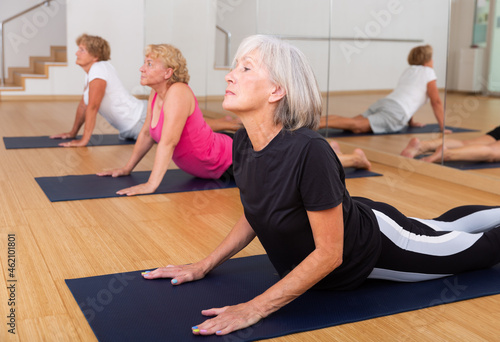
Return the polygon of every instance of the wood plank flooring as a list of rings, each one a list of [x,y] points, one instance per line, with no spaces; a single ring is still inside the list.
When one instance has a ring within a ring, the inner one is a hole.
[[[94,173],[103,169],[122,166],[130,155],[133,146],[114,146],[65,149],[4,150],[3,143],[0,150],[0,289],[0,341],[96,341],[94,335],[63,279],[130,271],[167,265],[192,262],[204,256],[216,247],[242,213],[237,188],[199,192],[51,203],[35,182],[34,177]],[[481,298],[278,338],[269,341],[493,341],[500,339],[500,295]],[[500,205],[500,192],[486,192],[475,189],[472,184],[457,184],[437,179],[432,176],[400,169],[380,161],[373,163],[373,170],[385,176],[346,180],[352,196],[364,196],[394,205],[407,215],[431,218],[455,206],[469,204]],[[0,135],[5,136],[47,135],[70,130],[77,102],[0,102]],[[8,333],[9,295],[7,289],[9,277],[7,254],[9,234],[15,234],[16,251],[16,335]],[[397,154],[410,137],[356,138],[347,143]],[[480,105],[492,110],[487,120],[476,114],[464,119],[463,124],[484,131],[489,124],[495,124],[499,99],[485,99]],[[237,255],[246,256],[264,253],[262,246],[256,241]],[[140,164],[137,170],[150,170],[153,164],[154,150]],[[97,126],[104,133],[114,132],[102,119]],[[461,104],[466,98],[457,96],[456,101]],[[357,97],[359,102],[371,100]],[[347,103],[356,103],[352,97]]]

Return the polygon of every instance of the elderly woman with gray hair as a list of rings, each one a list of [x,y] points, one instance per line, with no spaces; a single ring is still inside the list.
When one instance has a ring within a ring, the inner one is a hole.
[[[500,261],[500,228],[500,211],[499,207],[469,206],[453,209],[434,220],[409,219],[389,205],[362,198],[352,198],[346,190],[343,167],[328,142],[315,131],[321,114],[321,96],[313,73],[303,54],[295,47],[274,37],[256,35],[242,41],[235,58],[235,68],[226,76],[227,86],[223,107],[240,117],[244,127],[236,133],[233,144],[234,174],[244,209],[244,213],[221,244],[203,260],[187,265],[167,266],[142,274],[145,279],[172,278],[171,285],[178,285],[199,279],[240,251],[256,237],[260,240],[281,279],[262,294],[244,303],[201,311],[203,315],[213,317],[191,328],[193,333],[199,335],[222,335],[251,326],[291,302],[309,289],[342,290],[355,288],[369,278],[389,279],[399,281],[417,281],[437,278],[464,271],[492,266]]]

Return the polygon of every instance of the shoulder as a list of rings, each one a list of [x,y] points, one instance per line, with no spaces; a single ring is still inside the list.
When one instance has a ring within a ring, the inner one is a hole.
[[[428,66],[418,66],[418,69],[419,73],[425,77],[428,82],[435,80],[436,80],[437,77],[434,69]]]
[[[307,128],[301,128],[294,131],[286,131],[288,130],[283,131],[285,138],[290,144],[298,147],[299,148],[304,148],[308,149],[313,148],[323,148],[329,145],[325,138],[317,132]]]
[[[191,89],[187,84],[180,82],[175,82],[177,83],[172,84],[168,90],[167,95],[167,99],[175,99],[184,101],[189,100],[187,101],[192,100],[195,98],[194,94]]]
[[[89,79],[91,80],[96,78],[100,78],[106,80],[110,72],[114,72],[114,69],[111,64],[107,61],[98,61],[100,62],[95,62],[91,67],[89,71]]]

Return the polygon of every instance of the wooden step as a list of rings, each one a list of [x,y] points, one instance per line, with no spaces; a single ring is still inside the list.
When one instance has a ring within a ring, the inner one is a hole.
[[[5,80],[4,86],[0,87],[0,91],[19,91],[25,89],[25,79],[34,78],[48,78],[49,74],[49,67],[54,66],[67,66],[66,46],[51,46],[51,51],[50,56],[40,56],[30,57],[30,67],[8,67],[8,76]]]

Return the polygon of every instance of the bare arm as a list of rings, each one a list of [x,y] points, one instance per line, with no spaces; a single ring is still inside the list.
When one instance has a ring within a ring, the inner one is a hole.
[[[153,89],[150,94],[147,106],[147,113],[145,121],[138,136],[131,155],[125,166],[119,168],[108,170],[103,171],[96,174],[99,176],[109,176],[116,177],[129,175],[146,154],[150,150],[154,144],[154,140],[151,138],[149,129],[150,125],[151,117],[151,103],[155,92]]]
[[[247,302],[237,305],[201,311],[203,315],[215,317],[204,322],[193,328],[193,333],[205,335],[215,334],[222,335],[251,326],[292,301],[308,290],[336,268],[342,263],[343,245],[343,227],[342,204],[334,208],[317,212],[308,212],[316,247],[314,251],[308,256],[293,270],[286,276],[262,294]]]
[[[79,103],[77,109],[74,123],[71,131],[66,133],[62,133],[50,136],[51,139],[63,139],[74,138],[78,133],[78,132],[85,121],[85,111],[87,106],[86,106],[82,96],[82,98]]]
[[[436,80],[427,83],[427,94],[429,97],[432,108],[437,121],[440,127],[442,132],[444,128],[444,111],[443,104],[440,98]]]
[[[60,144],[61,146],[70,147],[86,146],[89,142],[95,127],[98,111],[105,93],[106,86],[107,82],[105,80],[96,78],[89,83],[89,102],[85,109],[84,122],[85,120],[84,130],[82,138],[78,140],[74,140],[70,142]]]
[[[161,137],[157,147],[153,168],[147,183],[124,189],[117,192],[117,194],[130,196],[132,195],[153,193],[160,184],[167,170],[172,158],[174,150],[179,140],[188,117],[194,111],[194,98],[192,93],[186,84],[177,83],[172,85],[168,91],[163,105],[164,115],[164,119]]]
[[[187,282],[201,279],[212,270],[236,254],[251,242],[256,237],[255,233],[246,219],[244,215],[242,215],[231,231],[217,248],[208,256],[204,259],[196,263],[192,264],[176,266],[171,265],[157,269],[144,275],[145,279],[168,278],[172,278],[172,284],[178,285]]]

